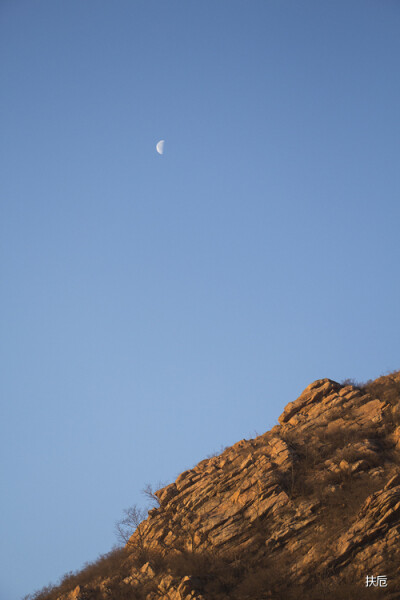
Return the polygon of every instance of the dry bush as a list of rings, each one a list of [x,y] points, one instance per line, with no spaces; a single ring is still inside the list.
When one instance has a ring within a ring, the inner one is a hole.
[[[355,520],[363,504],[370,495],[382,488],[382,481],[377,478],[372,480],[368,477],[356,477],[340,482],[335,492],[325,495],[321,501],[322,521],[326,535],[326,548],[329,552],[331,549],[332,540],[336,540],[340,534],[348,530],[351,525]]]
[[[117,548],[104,555],[102,555],[95,561],[91,563],[86,563],[83,569],[79,571],[66,573],[60,580],[59,584],[47,586],[36,592],[29,597],[30,600],[57,600],[60,595],[66,594],[78,586],[82,587],[89,586],[97,578],[104,579],[113,576],[117,573],[123,578],[129,574],[129,567],[126,562],[127,556],[125,549],[121,548]],[[96,600],[96,591],[92,589],[90,600]]]
[[[143,550],[144,542],[140,526],[146,517],[147,515],[147,511],[134,505],[128,509],[124,509],[124,518],[118,521],[115,526],[116,535],[120,543],[124,544],[128,544],[133,533],[137,530],[137,542]]]
[[[178,553],[174,552],[165,557],[167,570],[175,576],[181,577],[188,576],[192,577],[194,581],[197,581],[198,586],[204,592],[204,596],[208,598],[227,598],[238,582],[238,566],[227,557],[220,555],[215,552],[205,551],[183,551]]]
[[[346,378],[340,382],[341,385],[345,387],[346,386],[351,386],[355,388],[355,389],[364,390],[367,383],[363,382],[359,382],[352,378]]]
[[[244,575],[239,583],[236,587],[233,597],[236,600],[241,600],[247,598],[257,598],[267,591],[271,590],[273,582],[271,580],[271,574],[268,569],[262,567],[257,569],[248,570]]]
[[[365,391],[373,397],[389,403],[396,406],[400,401],[400,371],[394,371],[388,375],[381,377],[374,381],[368,381],[364,387]]]
[[[202,579],[208,577],[209,574],[221,568],[221,561],[215,553],[204,551],[195,551],[193,552],[185,550],[177,552],[173,552],[165,556],[167,568],[177,576],[183,576],[187,575]]]
[[[50,585],[45,586],[41,589],[31,594],[26,595],[23,600],[40,600],[49,598],[54,598],[58,597],[55,594],[56,586],[52,584],[48,584]]]

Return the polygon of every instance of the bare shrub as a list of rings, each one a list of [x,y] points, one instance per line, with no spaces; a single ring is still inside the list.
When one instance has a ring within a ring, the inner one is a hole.
[[[141,566],[148,561],[151,555],[151,549],[146,545],[143,527],[143,522],[147,515],[147,510],[134,505],[124,511],[124,518],[117,522],[115,528],[116,534],[119,542],[125,545],[125,548],[135,562],[137,566]]]
[[[365,391],[373,397],[378,398],[391,404],[396,406],[400,401],[400,371],[395,371],[385,376],[383,376],[374,381],[368,381],[365,385]]]
[[[356,389],[362,390],[365,389],[366,383],[362,382],[359,382],[354,379],[350,378],[346,378],[340,382],[342,386],[351,386],[355,388]]]
[[[152,485],[148,483],[147,483],[144,488],[143,487],[142,493],[151,504],[153,508],[157,508],[160,507],[160,501],[155,492],[157,490],[154,490]],[[160,481],[157,485],[157,489],[159,489],[165,486],[165,484],[161,482]]]

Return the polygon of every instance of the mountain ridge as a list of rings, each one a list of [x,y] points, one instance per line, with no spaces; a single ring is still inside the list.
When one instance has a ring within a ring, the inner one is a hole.
[[[205,459],[153,494],[157,504],[136,528],[124,547],[111,553],[101,568],[67,577],[60,585],[30,596],[36,600],[156,600],[281,599],[300,598],[340,600],[375,597],[393,600],[400,598],[400,388],[400,370],[364,384],[339,383],[327,378],[314,381],[292,402],[286,405],[275,427],[251,440],[243,439],[216,456]],[[105,570],[107,560],[116,564]]]

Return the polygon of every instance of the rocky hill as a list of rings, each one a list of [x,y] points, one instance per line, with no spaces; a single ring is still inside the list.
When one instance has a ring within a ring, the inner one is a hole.
[[[254,439],[240,441],[217,456],[204,460],[178,477],[176,481],[156,492],[157,505],[137,528],[124,548],[112,552],[78,573],[66,576],[59,586],[48,588],[31,596],[37,600],[161,600],[276,599],[355,600],[367,598],[400,599],[400,371],[363,385],[341,384],[329,379],[321,379],[309,385],[295,401],[287,405],[274,428]]]

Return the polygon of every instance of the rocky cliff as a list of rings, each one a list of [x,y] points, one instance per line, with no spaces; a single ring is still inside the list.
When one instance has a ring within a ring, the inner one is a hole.
[[[134,532],[124,549],[104,560],[114,561],[114,568],[105,573],[95,569],[90,577],[79,579],[79,574],[36,598],[71,600],[114,599],[216,600],[222,598],[261,600],[279,598],[354,600],[368,598],[400,599],[400,371],[364,385],[344,385],[328,379],[316,380],[293,402],[287,405],[274,429],[254,439],[240,441],[217,456],[204,460],[155,493],[158,503]]]

